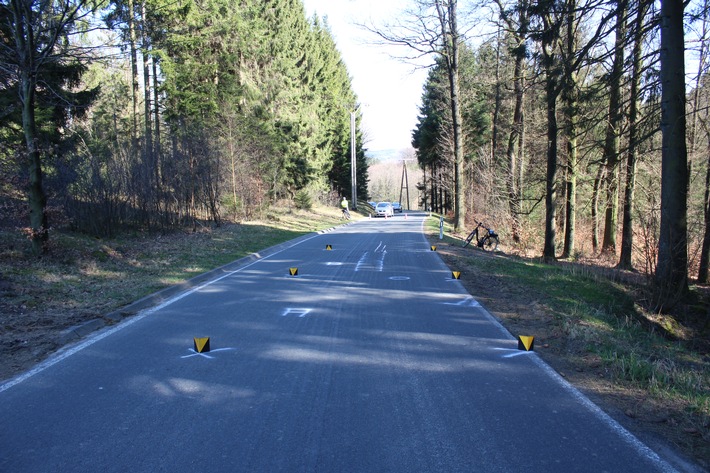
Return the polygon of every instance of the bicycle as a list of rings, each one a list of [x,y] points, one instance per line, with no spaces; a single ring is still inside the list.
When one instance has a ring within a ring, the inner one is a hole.
[[[351,216],[348,209],[346,208],[342,208],[342,215],[341,217],[347,220],[351,220]]]
[[[481,222],[474,220],[477,225],[474,229],[468,236],[462,245],[464,247],[468,246],[475,236],[477,245],[480,248],[487,251],[494,251],[497,249],[499,242],[499,238],[493,229],[487,227]],[[479,227],[485,230],[484,236],[479,236]]]

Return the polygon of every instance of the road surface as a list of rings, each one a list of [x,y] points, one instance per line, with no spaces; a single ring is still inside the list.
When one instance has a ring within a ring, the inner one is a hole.
[[[421,235],[423,215],[355,222],[331,231],[300,239],[297,243],[213,280],[93,336],[44,363],[30,373],[0,386],[0,472],[528,472],[665,472],[672,468],[568,385],[532,352],[518,350],[518,343],[464,289]],[[193,338],[209,337],[210,352],[195,353]]]

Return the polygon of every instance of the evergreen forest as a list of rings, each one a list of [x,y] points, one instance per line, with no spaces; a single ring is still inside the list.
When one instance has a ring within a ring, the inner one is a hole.
[[[247,219],[283,198],[300,206],[310,206],[314,199],[327,203],[350,193],[351,145],[351,114],[359,121],[358,100],[351,87],[351,79],[326,22],[316,17],[308,19],[301,0],[109,0],[9,0],[0,5],[0,176],[5,212],[20,219],[36,254],[44,253],[52,228],[64,227],[106,238],[130,229],[157,231]],[[358,131],[355,146],[360,197],[367,196],[367,169],[362,139]]]

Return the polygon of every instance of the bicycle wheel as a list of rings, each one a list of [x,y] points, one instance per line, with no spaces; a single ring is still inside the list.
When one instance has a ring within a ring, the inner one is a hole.
[[[495,236],[487,235],[484,239],[483,243],[482,248],[487,251],[494,251],[496,250],[499,243],[499,240],[497,236]]]
[[[462,245],[462,247],[465,247],[470,244],[476,232],[474,231],[470,233]]]

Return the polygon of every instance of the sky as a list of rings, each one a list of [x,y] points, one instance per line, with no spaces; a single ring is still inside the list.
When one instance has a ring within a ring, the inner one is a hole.
[[[303,0],[308,18],[315,14],[319,17],[327,17],[334,38],[352,79],[352,86],[362,106],[363,121],[362,128],[366,142],[365,147],[371,151],[411,149],[411,134],[416,125],[418,109],[427,72],[397,60],[393,56],[406,54],[406,50],[393,46],[376,45],[376,36],[356,25],[364,23],[381,24],[396,17],[407,3],[401,0]]]

